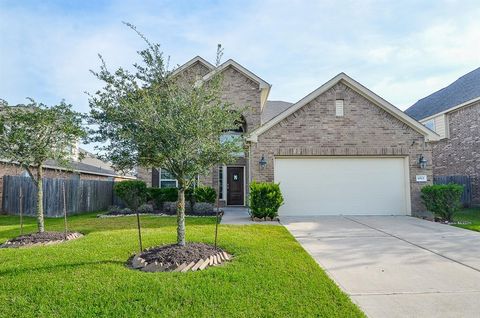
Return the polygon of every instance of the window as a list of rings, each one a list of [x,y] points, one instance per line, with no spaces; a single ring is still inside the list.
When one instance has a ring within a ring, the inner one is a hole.
[[[171,188],[178,187],[178,182],[174,177],[168,170],[164,169],[157,169],[160,171],[159,176],[160,182],[159,187],[162,188]],[[192,187],[195,188],[198,186],[199,182],[199,176],[196,176],[192,184]]]
[[[432,120],[429,120],[425,122],[424,121],[424,126],[428,128],[433,131],[435,131],[435,123],[434,119],[430,119]]]
[[[176,179],[175,180],[171,173],[164,169],[161,169],[160,174],[160,188],[167,188],[178,187],[178,183]]]
[[[224,180],[223,171],[223,166],[219,166],[218,177],[218,188],[219,198],[221,199],[225,198],[223,196],[223,178]]]
[[[335,112],[337,117],[343,117],[344,115],[344,100],[342,99],[337,99],[335,102]]]
[[[243,146],[243,138],[241,133],[233,131],[228,131],[221,135],[220,140],[221,143],[228,142],[233,142],[237,143],[240,147]],[[243,151],[240,152],[232,154],[236,157],[244,157],[245,155]]]

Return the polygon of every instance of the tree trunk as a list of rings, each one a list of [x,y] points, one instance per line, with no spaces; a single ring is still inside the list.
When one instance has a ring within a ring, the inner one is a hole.
[[[37,214],[36,212],[37,218],[38,232],[43,233],[45,229],[44,228],[44,222],[43,201],[43,166],[38,164],[37,173]]]
[[[183,246],[185,246],[185,189],[183,184],[179,184],[178,196],[177,207],[177,241],[178,245]]]

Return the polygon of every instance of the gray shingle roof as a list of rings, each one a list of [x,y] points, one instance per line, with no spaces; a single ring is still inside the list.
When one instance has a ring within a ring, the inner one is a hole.
[[[282,101],[267,101],[262,112],[261,119],[263,124],[269,121],[293,105],[293,103]]]
[[[418,101],[404,112],[410,116],[418,120],[431,116],[473,99],[480,97],[480,67],[474,70],[461,77],[448,86]]]
[[[53,160],[47,160],[45,165],[52,167],[57,167],[60,169],[65,168],[69,168],[74,170],[75,171],[83,171],[87,173],[90,172],[96,174],[115,176],[119,174],[115,172],[115,171],[98,167],[83,163],[79,162],[71,162],[68,167],[63,167]]]

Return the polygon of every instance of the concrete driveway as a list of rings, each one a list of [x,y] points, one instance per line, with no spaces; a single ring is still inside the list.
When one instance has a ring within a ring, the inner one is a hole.
[[[281,221],[300,243],[330,276],[364,311],[370,317],[480,317],[480,233],[409,217],[397,216],[367,216],[327,217],[282,217]]]

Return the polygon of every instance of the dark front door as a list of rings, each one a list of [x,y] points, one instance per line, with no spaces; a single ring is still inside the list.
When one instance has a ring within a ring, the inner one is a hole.
[[[244,172],[243,167],[227,167],[227,205],[244,205]]]

